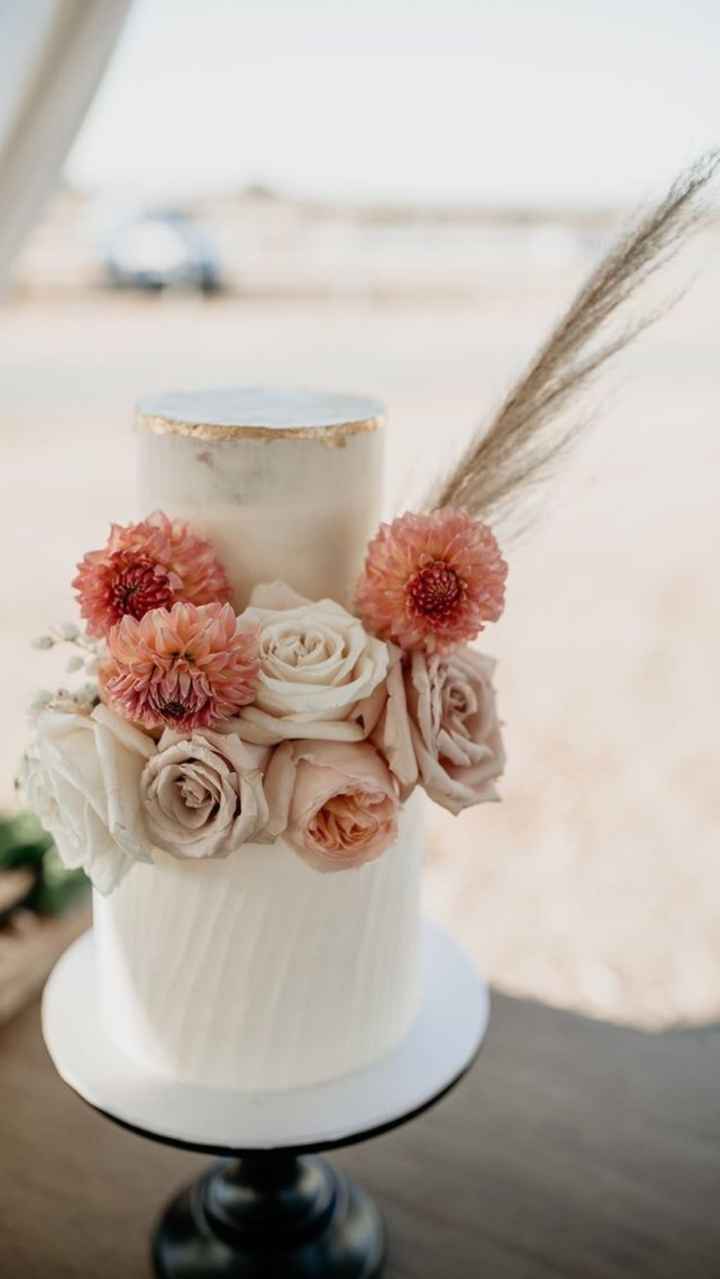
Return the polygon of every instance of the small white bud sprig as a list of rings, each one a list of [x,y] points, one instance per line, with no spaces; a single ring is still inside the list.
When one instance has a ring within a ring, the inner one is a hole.
[[[66,665],[67,672],[71,674],[83,674],[87,677],[96,674],[102,653],[103,641],[90,638],[74,622],[66,622],[55,625],[31,642],[36,650],[47,651],[62,645],[70,645],[75,651],[71,653]],[[87,679],[79,688],[72,690],[62,687],[55,690],[41,689],[33,696],[28,711],[30,719],[34,720],[45,710],[55,710],[73,714],[90,715],[99,700],[98,686],[94,679]]]
[[[29,710],[31,714],[38,714],[49,706],[53,700],[54,695],[53,692],[47,689],[40,689],[34,694],[29,706]]]
[[[66,669],[70,673],[76,673],[83,669],[88,675],[94,675],[97,671],[101,654],[102,641],[93,639],[83,632],[78,625],[72,622],[64,622],[50,628],[47,633],[37,636],[32,642],[32,647],[40,651],[46,651],[63,644],[71,644],[77,651],[69,658]]]
[[[49,710],[80,715],[89,716],[100,701],[97,683],[89,681],[76,690],[71,690],[61,687],[53,691],[45,689],[38,690],[31,700],[28,709],[28,716],[32,723],[45,711]]]

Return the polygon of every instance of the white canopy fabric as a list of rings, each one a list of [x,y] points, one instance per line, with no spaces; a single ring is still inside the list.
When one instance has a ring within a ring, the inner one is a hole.
[[[0,0],[0,249],[0,287],[6,281],[12,260],[55,186],[65,160],[97,88],[116,43],[132,0],[21,0]]]

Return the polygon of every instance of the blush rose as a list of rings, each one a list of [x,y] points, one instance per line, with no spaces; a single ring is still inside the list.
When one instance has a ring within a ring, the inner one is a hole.
[[[348,743],[321,741],[285,742],[274,751],[265,778],[266,793],[270,809],[269,833],[274,837],[282,836],[308,865],[323,873],[357,868],[380,857],[396,839],[399,801],[396,784],[378,752],[368,742]]]
[[[387,683],[388,699],[373,739],[395,776],[403,800],[419,781],[430,798],[456,815],[469,806],[498,798],[495,783],[504,770],[505,756],[492,679],[495,661],[465,646],[444,656],[415,652],[403,662],[395,651]]]
[[[269,752],[265,749],[243,743],[235,734],[222,734],[202,728],[185,737],[167,729],[159,742],[157,752],[147,763],[140,781],[141,799],[148,833],[157,848],[179,858],[195,859],[227,856],[248,842],[259,839],[268,819],[268,810],[263,788],[262,769]]]

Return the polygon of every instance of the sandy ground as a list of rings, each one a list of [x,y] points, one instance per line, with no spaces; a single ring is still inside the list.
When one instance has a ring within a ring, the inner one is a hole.
[[[428,905],[473,949],[484,972],[502,988],[606,1016],[652,1026],[720,1016],[720,794],[716,732],[720,697],[720,575],[717,571],[720,392],[715,301],[720,269],[711,259],[688,299],[606,379],[596,426],[550,489],[538,525],[512,548],[508,612],[484,646],[499,657],[498,683],[510,754],[502,802],[453,819],[432,810],[427,885]],[[270,302],[131,301],[99,296],[81,301],[7,303],[0,312],[1,422],[3,497],[0,520],[3,572],[0,643],[5,731],[0,742],[0,797],[12,802],[11,777],[24,733],[24,707],[35,688],[53,682],[52,656],[30,652],[25,638],[72,614],[67,587],[77,553],[103,541],[107,520],[131,514],[134,458],[129,423],[133,399],[145,389],[248,381],[291,382],[368,391],[384,397],[391,413],[391,497],[397,506],[412,503],[429,465],[441,465],[477,419],[489,410],[576,283],[574,271],[543,269],[489,288],[481,302]]]

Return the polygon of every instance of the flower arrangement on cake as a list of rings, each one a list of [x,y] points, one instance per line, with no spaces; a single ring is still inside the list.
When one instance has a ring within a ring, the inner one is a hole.
[[[79,689],[42,693],[36,700],[32,739],[23,759],[22,780],[31,806],[52,836],[67,867],[82,867],[100,892],[109,894],[136,861],[150,862],[157,851],[190,860],[241,854],[243,845],[284,840],[305,863],[323,873],[357,868],[383,855],[396,839],[398,810],[417,786],[452,813],[497,797],[495,783],[504,768],[504,753],[492,681],[493,661],[468,646],[503,610],[507,568],[490,527],[462,511],[449,508],[426,514],[407,514],[381,527],[369,546],[352,613],[333,600],[308,601],[283,582],[258,584],[239,616],[230,603],[227,575],[209,542],[161,511],[129,527],[113,525],[106,546],[84,555],[73,583],[84,625],[58,627],[35,642],[42,649],[66,643],[76,648],[68,667],[84,679]]]

